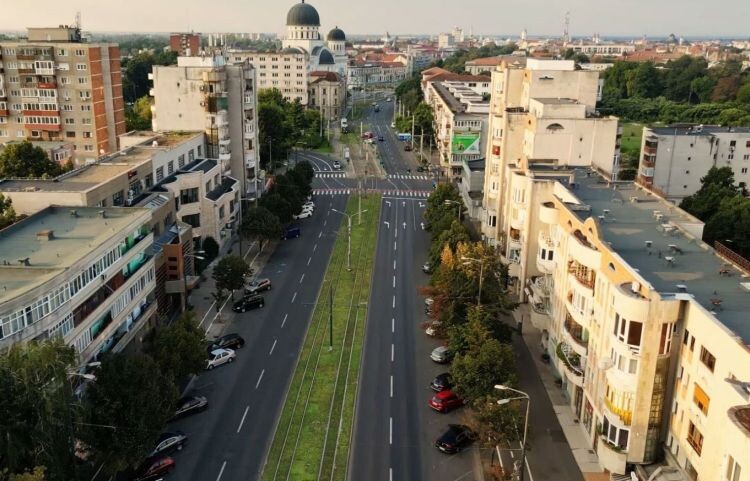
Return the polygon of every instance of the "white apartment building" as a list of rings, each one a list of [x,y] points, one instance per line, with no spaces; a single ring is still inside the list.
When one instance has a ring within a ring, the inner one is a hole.
[[[571,48],[578,53],[582,53],[588,56],[622,57],[630,53],[635,52],[636,48],[635,44],[623,44],[593,43],[587,44],[581,43],[569,44],[565,47]]]
[[[92,361],[105,351],[121,351],[154,316],[156,309],[154,298],[155,276],[154,261],[150,253],[154,237],[149,228],[151,210],[138,208],[68,207],[50,206],[3,230],[0,234],[0,282],[2,289],[0,300],[0,348],[6,348],[14,343],[45,339],[59,336],[76,349],[82,364]]]
[[[690,126],[681,125],[670,127],[644,127],[637,179],[640,184],[671,200],[677,201],[698,191],[701,186],[701,180],[711,167],[730,167],[738,184],[750,185],[750,128],[694,125]]]
[[[573,61],[555,60],[520,59],[512,63],[504,62],[493,71],[486,156],[484,203],[485,218],[482,224],[482,232],[488,243],[496,244],[509,235],[511,218],[503,217],[503,207],[511,198],[507,177],[513,168],[522,164],[551,163],[559,167],[592,166],[610,176],[616,171],[619,160],[619,135],[617,118],[599,116],[595,109],[601,88],[598,72],[577,70]],[[508,245],[503,245],[507,255]]]
[[[254,67],[248,63],[228,64],[220,54],[201,57],[178,57],[178,66],[154,66],[151,76],[154,86],[151,92],[154,99],[152,128],[156,131],[203,131],[207,139],[206,153],[195,158],[203,157],[216,159],[220,162],[222,173],[239,179],[244,187],[245,196],[255,194],[259,157],[257,118],[257,92]],[[172,175],[167,168],[163,176]],[[182,167],[175,163],[174,171]]]

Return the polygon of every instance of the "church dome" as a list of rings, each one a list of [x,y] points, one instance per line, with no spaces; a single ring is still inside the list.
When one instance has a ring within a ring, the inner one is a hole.
[[[337,27],[336,27],[330,31],[327,36],[327,40],[330,41],[345,41],[346,39],[345,33],[343,31]]]
[[[329,51],[325,49],[321,51],[319,58],[319,65],[334,65],[335,61],[333,56]]]
[[[286,25],[289,26],[320,26],[320,18],[316,9],[311,5],[306,3],[302,0],[301,3],[296,4],[288,11]]]

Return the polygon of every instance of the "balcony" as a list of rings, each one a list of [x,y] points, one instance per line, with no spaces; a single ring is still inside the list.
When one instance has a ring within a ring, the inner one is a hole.
[[[615,405],[611,402],[609,398],[605,397],[604,402],[607,410],[612,414],[618,418],[625,426],[630,426],[632,422],[632,411],[627,409],[621,408]]]
[[[568,249],[569,253],[572,258],[581,264],[592,269],[596,269],[600,267],[601,261],[601,254],[578,229],[569,236]]]
[[[622,316],[627,319],[644,320],[649,318],[649,300],[633,290],[637,286],[630,283],[618,284],[613,291],[613,309]]]
[[[25,129],[34,130],[53,132],[60,132],[62,129],[62,125],[58,124],[24,124]]]
[[[568,266],[568,270],[569,276],[574,285],[578,286],[578,292],[590,297],[593,297],[593,293],[596,277],[596,272],[592,269],[590,269],[574,260],[570,260]]]
[[[121,324],[111,342],[113,352],[120,352],[130,343],[142,326],[142,321],[150,318],[157,311],[157,303],[152,300],[148,300],[140,306],[140,312],[127,326],[127,320]],[[124,330],[120,330],[125,326]]]
[[[563,366],[569,380],[575,385],[579,387],[583,387],[584,375],[584,370],[581,361],[581,356],[575,352],[573,350],[569,345],[564,342],[560,342],[557,346],[556,351],[557,356]]]
[[[557,225],[559,217],[558,210],[554,206],[554,202],[545,202],[540,205],[539,212],[539,218],[542,223],[553,225]]]
[[[218,156],[220,161],[223,162],[228,162],[231,158],[231,152],[220,152]]]
[[[5,109],[0,109],[0,117],[8,117],[10,114],[9,110]]]
[[[39,82],[38,84],[38,88],[43,89],[56,89],[57,87],[57,83],[55,82]]]
[[[582,349],[575,349],[580,355],[585,355],[588,344],[589,337],[588,330],[576,322],[569,313],[565,318],[564,327],[565,332],[574,343],[573,345],[574,349],[577,347]]]
[[[522,208],[512,208],[511,211],[511,216],[509,224],[512,229],[523,230],[526,218],[526,209]]]
[[[520,230],[511,228],[509,232],[508,239],[509,246],[511,247],[522,248],[522,238]]]
[[[625,473],[627,458],[627,452],[612,444],[603,436],[600,435],[597,446],[597,453],[600,463],[604,469],[606,469],[612,473]]]

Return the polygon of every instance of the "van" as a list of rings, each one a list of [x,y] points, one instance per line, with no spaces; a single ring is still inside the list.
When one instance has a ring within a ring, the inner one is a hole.
[[[300,227],[295,225],[296,226],[290,226],[285,229],[282,235],[282,240],[288,240],[286,239],[296,238],[300,237],[301,233],[301,229]]]

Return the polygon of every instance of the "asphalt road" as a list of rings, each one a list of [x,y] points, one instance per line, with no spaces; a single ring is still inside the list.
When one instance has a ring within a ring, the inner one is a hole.
[[[316,212],[311,218],[300,221],[302,237],[281,242],[260,275],[272,279],[273,289],[265,293],[266,304],[264,308],[231,316],[235,318],[224,332],[237,332],[245,338],[246,346],[237,352],[237,361],[200,375],[194,386],[193,394],[207,396],[210,409],[174,423],[167,429],[180,429],[190,436],[185,449],[174,456],[178,465],[169,479],[189,481],[245,481],[259,478],[298,356],[331,253],[341,216],[326,215],[330,208],[345,209],[347,196],[316,196]]]

